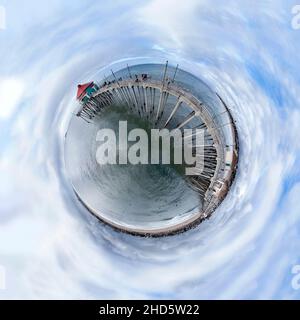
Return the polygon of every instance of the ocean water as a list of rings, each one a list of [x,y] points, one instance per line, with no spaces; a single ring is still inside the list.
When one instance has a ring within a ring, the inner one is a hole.
[[[128,131],[135,128],[144,129],[150,134],[150,124],[148,119],[143,120],[138,116],[129,111],[127,105],[123,106],[111,106],[99,115],[93,118],[89,123],[78,117],[71,119],[64,145],[66,173],[72,187],[85,206],[97,215],[120,226],[130,227],[134,229],[156,229],[177,224],[200,212],[202,208],[202,200],[197,192],[191,188],[185,178],[183,166],[168,165],[130,164],[117,165],[111,164],[99,165],[96,158],[96,154],[101,143],[96,141],[99,130],[104,129],[110,129],[116,132],[118,142],[120,137],[119,128],[119,121],[127,121]],[[116,156],[119,151],[118,143],[116,143],[117,150]],[[150,151],[147,158],[150,164]],[[131,141],[128,146],[134,145]],[[110,146],[115,147],[111,141]]]
[[[293,28],[292,9],[296,1],[264,1],[254,6],[253,1],[220,1],[192,0],[175,3],[171,0],[94,2],[86,1],[55,1],[43,6],[33,0],[25,1],[10,0],[1,2],[5,12],[5,23],[0,24],[0,277],[0,298],[206,298],[258,298],[300,299],[300,292],[294,284],[293,266],[300,264],[300,168],[300,111],[299,107],[300,59],[300,30]],[[110,65],[121,65],[130,61],[152,61],[163,64],[166,60],[199,77],[223,98],[232,111],[240,137],[240,160],[237,176],[229,194],[211,218],[192,230],[175,236],[162,238],[140,238],[116,232],[87,213],[73,194],[66,172],[64,158],[64,138],[74,107],[77,84],[95,78],[101,69]]]

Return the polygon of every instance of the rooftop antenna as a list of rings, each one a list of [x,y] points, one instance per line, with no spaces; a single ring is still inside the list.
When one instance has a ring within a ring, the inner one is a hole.
[[[128,63],[127,65],[127,69],[130,77],[132,80],[132,77],[129,67]]]
[[[120,84],[115,75],[115,74],[111,68],[111,70],[112,74],[115,80],[118,85],[119,88],[121,92],[120,98],[121,96],[121,102],[122,100],[122,94],[124,98],[125,98],[126,102],[130,108],[130,104],[121,86],[120,85]]]
[[[165,80],[168,66],[168,60],[167,60],[165,65],[163,79],[162,78],[163,86],[164,87]]]
[[[160,113],[162,101],[164,91],[165,81],[168,65],[168,60],[167,60],[165,65],[163,77],[162,82],[162,87],[159,103],[156,116],[156,120],[157,122],[160,114]]]
[[[111,72],[113,76],[116,81],[116,82],[120,88],[120,85],[112,69],[111,68]]]
[[[178,66],[180,65],[177,64],[174,74],[172,81],[173,83],[174,81],[178,70]]]

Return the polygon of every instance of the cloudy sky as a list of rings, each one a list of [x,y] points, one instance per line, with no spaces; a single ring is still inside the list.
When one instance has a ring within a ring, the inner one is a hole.
[[[40,1],[1,0],[0,5],[5,17],[5,26],[0,31],[0,254],[1,275],[0,298],[288,298],[299,299],[300,291],[293,287],[293,267],[300,264],[300,206],[299,202],[300,110],[299,89],[300,77],[300,30],[292,28],[292,9],[296,1],[262,1],[254,8],[253,1],[222,1],[188,0],[175,3],[170,0],[130,1],[55,1],[41,5]],[[237,178],[229,195],[211,219],[185,234],[162,239],[142,239],[117,233],[85,214],[69,188],[63,162],[63,138],[75,104],[74,96],[77,83],[94,78],[102,68],[117,61],[121,64],[127,59],[137,60],[144,57],[163,62],[167,59],[200,77],[222,96],[229,105],[237,122],[241,146],[241,154]]]

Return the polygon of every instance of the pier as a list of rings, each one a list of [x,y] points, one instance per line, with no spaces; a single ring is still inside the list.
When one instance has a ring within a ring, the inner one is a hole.
[[[133,74],[127,64],[128,75],[124,77],[117,78],[113,70],[111,80],[104,79],[102,83],[96,85],[97,90],[91,94],[89,99],[84,103],[82,103],[77,115],[87,122],[93,121],[94,117],[100,116],[103,111],[113,105],[122,105],[140,117],[151,122],[154,128],[183,129],[187,128],[192,129],[198,128],[205,130],[203,154],[195,155],[204,157],[204,168],[199,175],[195,167],[195,175],[186,177],[191,187],[195,189],[204,201],[202,210],[191,219],[171,230],[160,230],[137,232],[140,234],[159,235],[165,232],[171,233],[188,228],[210,216],[226,196],[233,181],[237,169],[239,149],[237,131],[232,114],[221,97],[217,95],[223,107],[223,111],[218,114],[213,113],[211,108],[176,81],[177,66],[173,75],[167,75],[168,63],[167,61],[160,81],[152,78],[150,74]],[[175,121],[178,114],[182,114],[184,109],[185,118],[180,117],[180,121]],[[217,120],[225,115],[226,123],[221,123]],[[229,134],[225,135],[223,128],[227,127]],[[136,232],[126,229],[121,231]]]

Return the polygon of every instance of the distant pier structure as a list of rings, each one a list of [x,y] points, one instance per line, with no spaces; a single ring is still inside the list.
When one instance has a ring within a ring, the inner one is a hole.
[[[238,136],[234,120],[230,110],[219,94],[214,94],[218,102],[219,108],[215,109],[205,103],[180,81],[176,81],[176,76],[178,72],[178,65],[172,69],[172,74],[168,73],[168,62],[166,62],[160,78],[152,77],[151,73],[133,73],[127,64],[127,74],[118,77],[111,69],[111,76],[100,83],[91,82],[84,84],[78,85],[77,98],[80,103],[80,107],[76,115],[87,122],[92,122],[95,116],[100,116],[103,111],[113,105],[123,105],[140,117],[149,120],[155,128],[182,129],[205,129],[204,143],[201,156],[204,160],[204,169],[199,173],[195,170],[195,175],[185,176],[192,188],[196,189],[203,201],[203,207],[198,214],[174,227],[163,230],[148,230],[138,231],[112,224],[104,219],[96,212],[89,208],[92,213],[102,220],[122,231],[133,234],[157,236],[176,233],[188,229],[209,217],[216,209],[226,196],[233,182],[237,170],[239,149]]]

